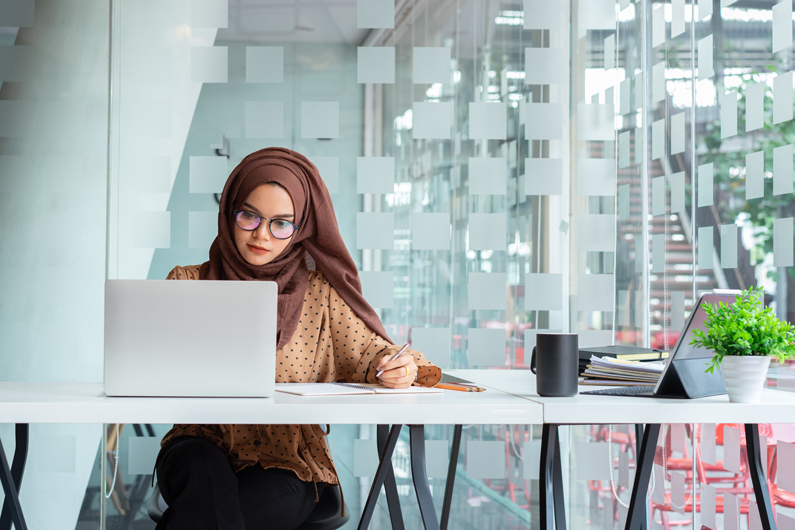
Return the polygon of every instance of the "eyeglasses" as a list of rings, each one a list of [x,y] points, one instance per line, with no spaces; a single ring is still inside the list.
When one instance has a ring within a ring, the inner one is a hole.
[[[253,231],[257,229],[264,220],[269,221],[268,227],[271,234],[274,238],[282,240],[287,239],[293,235],[298,228],[298,226],[284,219],[270,219],[261,217],[249,211],[241,210],[235,210],[234,213],[237,225],[244,231]]]

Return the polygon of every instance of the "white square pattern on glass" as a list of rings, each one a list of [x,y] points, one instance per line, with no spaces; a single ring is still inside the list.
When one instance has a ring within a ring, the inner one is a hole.
[[[128,438],[127,471],[129,475],[146,475],[151,474],[157,458],[160,448],[160,438],[132,436]]]
[[[505,364],[506,346],[506,333],[504,329],[470,328],[468,331],[467,362],[469,367],[481,366],[496,366]]]
[[[698,166],[697,174],[698,190],[698,207],[709,206],[713,204],[714,191],[713,182],[713,164],[709,162],[709,164]]]
[[[737,91],[730,91],[723,94],[720,99],[721,139],[737,135],[737,117],[738,95]]]
[[[788,267],[793,266],[793,217],[774,219],[773,233],[774,245],[774,265],[777,267]]]
[[[772,52],[776,53],[787,48],[792,46],[793,41],[792,32],[792,26],[793,8],[791,0],[786,0],[777,4],[772,7]]]
[[[228,176],[226,157],[212,156],[191,156],[189,163],[190,170],[189,185],[189,189],[190,193],[221,193]]]
[[[36,440],[37,453],[35,461],[38,462],[37,471],[41,473],[75,473],[76,453],[76,435],[39,435]]]
[[[721,225],[721,267],[725,269],[737,267],[737,250],[739,231],[739,227],[734,224],[728,224],[726,225]]]
[[[773,148],[773,195],[779,195],[793,193],[793,144]]]
[[[525,134],[528,139],[561,139],[563,134],[562,130],[564,118],[563,109],[563,105],[556,103],[530,103],[525,105]]]
[[[566,63],[569,59],[564,57],[563,50],[558,48],[537,48],[525,48],[525,76],[524,83],[536,85],[539,84],[561,84],[565,71],[560,65]]]
[[[523,29],[556,29],[560,28],[561,12],[560,0],[523,0]]]
[[[587,252],[613,252],[615,248],[615,218],[614,214],[577,214],[577,221],[580,233],[577,238],[577,247],[578,251]]]
[[[411,218],[412,250],[449,250],[451,241],[451,225],[449,213],[412,213]]]
[[[284,79],[284,47],[253,46],[246,46],[246,83],[282,83]]]
[[[413,47],[413,82],[418,84],[447,83],[451,83],[451,49],[447,47]]]
[[[361,280],[363,296],[373,308],[393,308],[393,303],[394,292],[393,285],[393,271],[364,271],[359,273]]]
[[[442,368],[448,367],[450,362],[451,342],[451,328],[435,328],[417,327],[411,329],[411,345],[412,349],[422,352],[429,361]]]
[[[374,193],[385,194],[394,192],[395,174],[395,161],[393,157],[357,157],[357,193]]]
[[[330,194],[338,193],[339,183],[339,161],[338,157],[308,156],[309,160],[316,166]]]
[[[367,28],[390,29],[394,28],[394,17],[395,5],[394,0],[357,0],[357,28]]]
[[[506,139],[507,131],[507,104],[503,103],[469,103],[469,135],[470,139],[481,139],[502,140]]]
[[[426,103],[416,102],[413,105],[413,139],[437,139],[448,140],[452,138],[453,103],[448,102]]]
[[[204,47],[191,47],[191,74],[190,78],[191,82],[206,83],[226,83],[228,79],[228,51],[227,47],[206,46]]]
[[[652,216],[665,215],[665,177],[663,176],[652,178]]]
[[[626,131],[619,133],[619,144],[618,149],[619,157],[619,161],[618,165],[619,169],[629,167],[630,163],[630,131]]]
[[[189,211],[189,232],[188,236],[190,249],[201,249],[208,250],[218,233],[218,212],[208,211]]]
[[[764,197],[764,151],[753,152],[746,154],[746,200]]]
[[[449,458],[448,441],[444,440],[425,440],[426,462],[426,470],[428,478],[446,478]]]
[[[339,102],[308,102],[306,101],[301,103],[301,137],[305,139],[312,138],[339,138]]]
[[[585,158],[577,160],[577,195],[600,196],[613,196],[615,192],[615,159],[611,158]]]
[[[473,309],[496,310],[505,310],[507,306],[507,273],[486,273],[470,272],[468,275],[468,308]]]
[[[279,101],[247,101],[245,104],[245,130],[246,138],[282,138],[284,134],[283,131],[283,102]]]
[[[170,248],[171,222],[171,212],[137,212],[132,215],[134,220],[133,225],[132,248]]]
[[[540,473],[540,464],[541,442],[537,440],[533,441],[527,441],[523,442],[523,451],[522,455],[523,459],[523,477],[526,479],[539,479]]]
[[[170,101],[144,101],[128,99],[121,102],[121,121],[126,124],[126,130],[129,135],[136,138],[167,138],[171,136],[172,113]],[[0,135],[13,136],[13,132],[5,129],[3,125],[6,120],[0,120]],[[18,103],[11,101],[0,101],[0,103]],[[2,111],[3,105],[0,105],[0,111]],[[13,123],[13,120],[8,120],[8,123]]]
[[[562,159],[544,158],[525,158],[525,196],[546,195],[561,195],[563,192],[562,172]]]
[[[539,273],[525,273],[525,311],[542,310],[563,310],[563,278],[562,274]]]
[[[377,470],[379,463],[379,459],[377,447],[377,441],[374,439],[353,439],[353,477],[373,477]]]
[[[698,228],[698,259],[697,261],[699,270],[708,270],[713,268],[713,227],[709,226]]]
[[[169,193],[171,189],[171,156],[126,155],[122,154],[119,169],[120,179],[132,190],[139,193]],[[0,163],[0,174],[10,175],[14,173],[6,172]]]
[[[773,124],[782,123],[793,119],[793,106],[792,102],[793,94],[793,72],[787,72],[777,75],[773,80]]]
[[[507,473],[505,451],[506,451],[504,442],[498,441],[482,441],[472,440],[467,442],[466,451],[466,472],[468,477],[474,479],[504,479]]]
[[[505,195],[507,191],[507,162],[505,158],[469,158],[469,195]]]
[[[608,444],[600,442],[596,443],[586,442],[578,442],[576,449],[577,460],[576,464],[577,480],[610,480],[610,469],[611,459],[608,450]]]
[[[507,216],[503,213],[469,213],[469,240],[468,249],[477,251],[484,250],[506,250],[507,244]]]
[[[228,0],[191,0],[191,28],[228,28]]]
[[[584,103],[578,103],[578,134],[580,140],[610,141],[614,139],[615,124],[614,115],[614,104]],[[561,119],[560,115],[556,115],[556,121],[559,123]],[[530,107],[536,105],[527,105]]]
[[[764,125],[764,107],[765,85],[764,83],[749,84],[746,93],[746,110],[745,114],[746,120],[746,132],[748,132],[762,128]]]
[[[358,47],[357,76],[358,83],[369,83],[392,84],[395,82],[395,47],[372,47]]]
[[[652,273],[660,273],[664,272],[665,266],[665,245],[666,243],[665,234],[652,234]]]
[[[698,41],[697,48],[697,55],[698,77],[699,81],[710,78],[714,75],[713,62],[713,35],[708,35],[708,36]]]
[[[394,238],[395,222],[393,213],[357,213],[357,249],[382,249],[391,250],[394,246]]]
[[[613,278],[612,274],[578,274],[578,311],[600,311],[613,312]]]

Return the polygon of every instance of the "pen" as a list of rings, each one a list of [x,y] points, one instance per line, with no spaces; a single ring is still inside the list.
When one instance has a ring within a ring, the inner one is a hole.
[[[408,348],[408,344],[404,344],[403,346],[388,362],[394,361],[395,360],[402,355],[407,348]],[[376,375],[376,378],[380,377],[382,374],[384,370],[379,370]]]
[[[479,387],[469,386],[465,386],[454,384],[446,383],[448,384],[439,383],[435,385],[435,388],[440,388],[448,390],[452,390],[466,392],[482,392],[486,389]]]

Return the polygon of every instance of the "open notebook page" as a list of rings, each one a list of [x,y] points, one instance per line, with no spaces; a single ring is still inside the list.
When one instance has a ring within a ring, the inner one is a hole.
[[[443,393],[443,389],[413,386],[405,389],[390,389],[377,384],[347,384],[325,383],[276,383],[276,391],[286,393],[308,396],[339,395],[373,394],[407,394],[430,393]]]

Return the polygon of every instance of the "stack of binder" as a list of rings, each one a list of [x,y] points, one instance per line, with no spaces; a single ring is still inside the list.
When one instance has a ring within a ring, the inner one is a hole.
[[[611,358],[626,361],[659,361],[668,357],[668,352],[654,349],[638,348],[640,347],[616,345],[616,346],[593,347],[579,348],[579,374],[583,375],[587,367],[591,363],[591,358],[595,356],[601,358]]]
[[[624,360],[607,357],[592,356],[583,374],[584,378],[580,383],[586,385],[615,386],[645,386],[654,387],[657,383],[664,368],[664,361],[651,361],[645,362]]]

